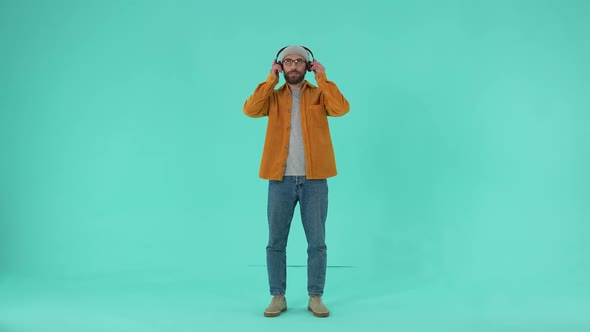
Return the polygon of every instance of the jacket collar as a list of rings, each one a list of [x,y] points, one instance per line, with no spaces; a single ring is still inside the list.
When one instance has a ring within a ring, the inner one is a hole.
[[[303,90],[303,88],[307,86],[309,88],[315,88],[315,86],[306,80],[304,80],[304,84],[302,86],[301,90]],[[282,90],[289,89],[288,84],[285,82],[280,86],[278,90]]]

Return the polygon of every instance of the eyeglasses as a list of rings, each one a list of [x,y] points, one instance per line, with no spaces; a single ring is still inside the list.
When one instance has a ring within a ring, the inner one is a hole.
[[[283,60],[283,64],[289,66],[293,65],[294,64],[298,66],[300,66],[306,63],[307,61],[301,58],[293,60],[291,59],[287,59]]]

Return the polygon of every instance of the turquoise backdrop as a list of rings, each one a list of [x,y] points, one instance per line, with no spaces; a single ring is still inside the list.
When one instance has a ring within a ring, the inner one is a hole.
[[[391,331],[590,331],[590,174],[590,1],[563,1],[319,1],[22,1],[0,0],[0,331],[251,331],[305,329]],[[275,320],[264,319],[262,311],[269,300],[265,266],[267,181],[257,178],[267,119],[251,119],[242,114],[243,102],[266,77],[277,50],[290,43],[308,46],[351,104],[350,114],[329,120],[340,174],[331,180],[327,235],[329,266],[325,298],[333,316],[322,321],[306,312],[306,242],[296,213],[288,249],[290,310]]]

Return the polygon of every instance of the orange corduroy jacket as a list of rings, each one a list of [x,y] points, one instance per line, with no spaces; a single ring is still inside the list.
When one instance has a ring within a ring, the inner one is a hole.
[[[327,116],[341,116],[348,113],[350,107],[348,102],[335,84],[327,79],[325,72],[319,72],[314,74],[318,87],[305,81],[302,88],[300,98],[300,114],[306,164],[306,179],[324,179],[337,175],[335,157],[328,122]],[[267,130],[259,173],[260,178],[271,180],[282,180],[285,172],[290,138],[291,112],[292,103],[290,89],[286,83],[275,90],[274,87],[279,83],[279,77],[271,72],[266,80],[258,85],[254,92],[246,101],[243,107],[243,113],[254,118],[268,116]]]

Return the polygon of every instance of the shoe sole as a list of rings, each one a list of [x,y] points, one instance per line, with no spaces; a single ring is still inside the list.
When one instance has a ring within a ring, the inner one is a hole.
[[[308,307],[308,310],[313,313],[314,316],[324,318],[329,316],[329,312],[325,313],[314,312],[311,308],[312,307]]]
[[[282,313],[286,311],[287,311],[287,307],[286,307],[281,310],[281,311],[277,313],[278,312],[266,312],[265,310],[264,315],[266,317],[276,317],[280,315]]]

